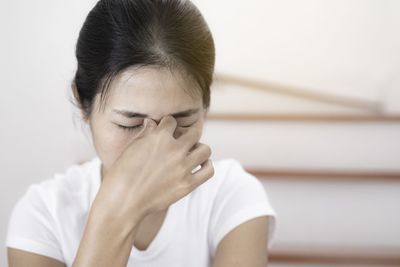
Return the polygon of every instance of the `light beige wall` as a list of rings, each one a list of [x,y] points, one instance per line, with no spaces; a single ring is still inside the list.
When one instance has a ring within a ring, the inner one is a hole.
[[[400,19],[396,12],[400,7],[400,2],[395,0],[382,1],[376,0],[305,0],[301,1],[291,0],[250,0],[245,2],[236,0],[194,0],[204,13],[215,35],[218,57],[216,70],[250,77],[305,87],[311,90],[327,92],[370,100],[380,99],[388,83],[399,69],[400,55],[396,52],[400,44],[400,37],[397,33]]]

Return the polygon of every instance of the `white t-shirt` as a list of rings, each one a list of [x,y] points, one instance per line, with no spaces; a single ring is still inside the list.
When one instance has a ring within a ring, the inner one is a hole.
[[[237,160],[231,158],[213,161],[215,173],[213,177],[205,182],[189,194],[176,202],[169,207],[164,221],[159,231],[146,250],[139,250],[133,245],[127,266],[142,267],[147,266],[158,267],[205,267],[212,266],[212,262],[217,246],[223,237],[235,227],[253,218],[266,215],[270,217],[268,247],[270,247],[274,236],[276,221],[276,214],[269,201],[265,189],[259,180],[245,171]],[[6,247],[11,247],[50,257],[63,262],[68,266],[72,265],[80,243],[91,205],[99,189],[101,181],[101,160],[97,157],[81,165],[72,165],[62,174],[58,173],[52,178],[30,186],[27,191],[18,201],[15,205],[9,222],[6,243]]]

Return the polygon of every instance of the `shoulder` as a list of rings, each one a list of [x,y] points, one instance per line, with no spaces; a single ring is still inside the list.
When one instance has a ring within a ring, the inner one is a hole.
[[[212,188],[217,197],[218,195],[221,196],[225,193],[231,192],[246,187],[251,188],[250,190],[262,191],[263,193],[264,189],[262,183],[254,176],[245,170],[243,166],[237,159],[231,158],[224,158],[226,159],[215,160],[213,161],[214,171],[214,175],[208,182],[207,186],[208,191]]]
[[[81,164],[74,164],[70,166],[63,172],[57,173],[50,179],[44,180],[36,185],[46,190],[50,190],[54,189],[70,193],[78,193],[84,191],[94,182],[91,178],[96,175],[99,175],[101,161],[100,163],[100,158],[96,157],[92,159]]]
[[[270,203],[266,189],[259,179],[244,169],[241,163],[237,160],[233,158],[227,158],[213,161],[214,171],[214,176],[212,177],[192,193],[190,197],[192,204],[198,206],[198,211],[203,214],[207,214],[211,221],[214,221],[214,224],[217,225],[227,218],[234,216],[241,216],[244,214],[265,214],[274,215],[275,212]]]
[[[9,220],[6,241],[6,247],[15,248],[54,258],[63,262],[63,255],[61,250],[61,246],[64,241],[66,236],[62,229],[63,228],[67,229],[67,234],[72,236],[75,232],[74,226],[80,217],[86,214],[91,200],[91,195],[95,193],[96,187],[97,169],[100,173],[98,158],[79,165],[76,164],[69,167],[62,173],[56,173],[52,178],[30,185],[24,194],[16,203],[13,209]]]
[[[254,218],[264,216],[269,216],[270,222],[268,227],[270,232],[269,243],[271,243],[272,237],[275,230],[275,221],[276,213],[270,202],[266,189],[259,179],[247,171],[239,161],[233,158],[227,158],[213,162],[215,172],[214,177],[212,177],[203,189],[205,196],[201,198],[210,205],[209,222],[209,241],[212,254],[214,254],[218,244],[228,233],[241,224]]]
[[[83,202],[90,201],[90,196],[96,188],[96,179],[99,179],[97,171],[100,172],[100,161],[97,157],[81,164],[74,164],[70,166],[63,172],[54,173],[53,177],[46,179],[38,183],[31,184],[27,189],[23,196],[19,199],[16,205],[19,209],[28,208],[32,209],[37,208],[37,209],[46,210],[50,213],[53,211],[58,211],[65,206],[78,205],[82,206]]]

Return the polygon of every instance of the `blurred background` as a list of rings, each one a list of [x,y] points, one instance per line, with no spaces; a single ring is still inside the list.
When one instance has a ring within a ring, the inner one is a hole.
[[[213,148],[213,159],[232,157],[238,159],[246,169],[262,181],[270,200],[278,215],[277,225],[272,248],[269,254],[270,266],[400,266],[400,0],[246,0],[194,0],[209,24],[216,43],[216,69],[211,100],[211,107],[202,140]],[[30,184],[51,178],[57,172],[64,172],[68,166],[91,159],[95,154],[91,143],[89,131],[80,120],[79,115],[71,103],[70,85],[76,66],[74,48],[79,30],[87,14],[97,1],[15,0],[0,2],[0,85],[0,109],[1,127],[0,138],[1,192],[0,215],[0,241],[4,244],[8,220],[13,206]],[[0,251],[0,266],[6,266],[5,248]]]

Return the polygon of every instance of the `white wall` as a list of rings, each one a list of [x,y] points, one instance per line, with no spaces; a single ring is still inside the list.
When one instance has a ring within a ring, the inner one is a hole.
[[[387,95],[398,95],[399,80],[393,77],[400,54],[392,48],[399,44],[398,35],[393,35],[393,25],[399,25],[394,11],[399,2],[393,1],[245,1],[197,1],[209,21],[215,36],[217,48],[217,71],[281,82],[374,101],[383,101],[393,111],[400,105],[400,100]],[[0,10],[0,55],[2,59],[0,63],[0,117],[1,121],[0,144],[1,189],[2,199],[0,206],[0,241],[4,243],[7,221],[14,203],[24,192],[29,184],[50,178],[73,163],[90,158],[95,152],[81,130],[79,123],[73,120],[73,108],[68,100],[69,84],[75,69],[74,46],[81,23],[96,1],[16,0],[2,3]],[[211,122],[206,125],[203,140],[212,146],[215,159],[229,156],[237,158],[247,166],[310,168],[349,168],[371,170],[400,170],[400,126],[396,124],[349,124],[245,123]],[[400,217],[394,211],[400,204],[398,183],[391,184],[380,182],[358,184],[350,181],[342,184],[304,181],[300,183],[275,180],[264,183],[280,218],[276,242],[333,242],[389,244],[398,245]],[[340,108],[289,100],[267,98],[263,101],[249,97],[247,106],[263,105],[262,110],[345,112]],[[216,110],[231,107],[232,103],[224,102],[224,97],[217,93],[213,104]],[[0,253],[0,266],[6,266],[4,249]],[[324,217],[327,206],[333,211],[330,216]],[[360,214],[351,214],[352,208],[358,208]],[[293,208],[292,203],[297,203],[301,209]]]
[[[0,9],[0,53],[1,59],[0,64],[0,119],[1,123],[0,144],[1,149],[0,156],[1,177],[0,186],[2,200],[0,206],[0,243],[4,244],[7,222],[13,205],[26,189],[29,184],[51,177],[54,172],[62,170],[85,155],[77,155],[81,151],[77,149],[79,143],[75,142],[79,129],[73,126],[72,105],[68,102],[67,94],[69,82],[72,78],[75,63],[74,54],[74,46],[81,23],[95,1],[67,1],[41,0],[35,1],[17,0],[15,1],[2,1]],[[0,250],[0,266],[6,266],[5,248]]]

